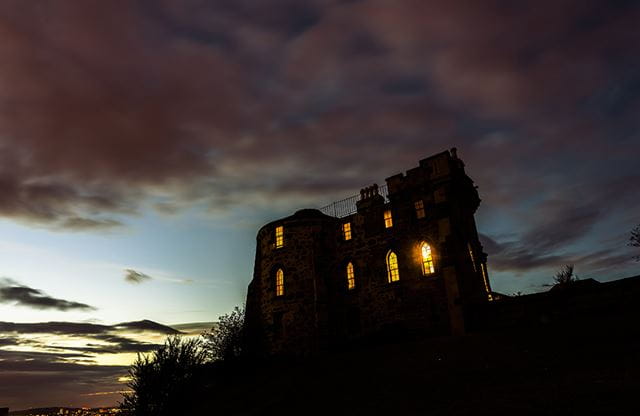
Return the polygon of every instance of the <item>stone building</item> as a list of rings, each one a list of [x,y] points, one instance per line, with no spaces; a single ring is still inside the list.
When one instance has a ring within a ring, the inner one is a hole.
[[[462,334],[465,329],[465,314],[470,305],[492,300],[486,265],[487,257],[479,241],[474,218],[480,201],[474,182],[465,174],[464,165],[455,148],[424,159],[412,170],[386,178],[386,186],[373,185],[360,191],[360,195],[331,205],[320,210],[306,209],[263,226],[258,233],[254,275],[248,289],[246,308],[246,329],[253,352],[261,355],[288,354],[305,355],[341,345],[356,339],[401,331],[417,334]]]

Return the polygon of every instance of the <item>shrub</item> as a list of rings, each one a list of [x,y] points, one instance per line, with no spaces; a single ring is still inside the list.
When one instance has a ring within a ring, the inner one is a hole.
[[[570,265],[565,265],[558,271],[554,277],[554,286],[564,286],[574,282],[579,279],[574,273],[574,265]]]
[[[134,416],[156,416],[188,414],[189,404],[199,397],[204,387],[204,365],[207,360],[207,354],[201,340],[193,339],[185,340],[176,335],[167,339],[164,345],[154,352],[148,355],[139,354],[136,360],[129,370],[131,380],[128,385],[132,392],[123,394],[124,399],[120,406],[124,414]]]
[[[227,362],[235,360],[241,357],[245,349],[244,344],[245,340],[244,335],[245,310],[236,306],[231,313],[221,316],[217,325],[203,334],[205,341],[205,348],[209,356],[212,361],[223,361]]]

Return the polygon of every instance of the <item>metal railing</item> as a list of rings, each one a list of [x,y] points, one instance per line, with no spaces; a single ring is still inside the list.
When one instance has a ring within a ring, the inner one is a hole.
[[[362,199],[362,194],[360,195],[354,195],[327,205],[318,209],[323,213],[338,218],[342,218],[357,212],[357,202]],[[377,187],[377,194],[382,196],[385,198],[385,202],[388,202],[388,189],[386,184],[381,186]]]

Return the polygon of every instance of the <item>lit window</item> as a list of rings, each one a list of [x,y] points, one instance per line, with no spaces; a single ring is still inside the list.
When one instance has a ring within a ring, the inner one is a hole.
[[[352,238],[351,229],[351,225],[348,221],[348,223],[345,223],[342,225],[343,237],[345,241],[349,240]]]
[[[424,206],[424,202],[421,200],[414,202],[414,206],[416,211],[416,215],[418,219],[426,218],[425,217],[426,215]]]
[[[393,251],[389,251],[387,258],[387,262],[388,282],[390,283],[399,280],[399,271],[397,257]]]
[[[353,263],[349,262],[346,269],[347,271],[347,285],[349,290],[354,289],[355,287],[355,277]]]
[[[487,296],[489,301],[493,301],[493,297],[490,288],[486,269],[486,265],[487,264],[483,263],[481,265],[481,269],[484,283]]]
[[[276,243],[275,244],[276,248],[280,248],[283,247],[284,243],[283,232],[283,226],[280,226],[276,227],[275,235],[276,239]]]
[[[386,210],[384,213],[384,218],[385,228],[389,228],[393,226],[392,215],[391,210]]]
[[[282,269],[278,269],[276,273],[276,296],[283,296],[284,294],[284,274]]]
[[[473,250],[470,243],[469,245],[468,243],[468,249],[471,260],[473,267],[474,271],[478,272],[477,271],[477,269],[474,255]]]
[[[422,270],[424,276],[425,275],[433,274],[435,270],[434,268],[434,264],[432,250],[429,244],[424,241],[421,245]]]

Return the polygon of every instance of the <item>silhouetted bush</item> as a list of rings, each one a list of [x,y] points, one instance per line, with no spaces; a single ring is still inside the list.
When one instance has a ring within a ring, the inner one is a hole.
[[[204,346],[211,360],[228,362],[236,360],[241,357],[245,349],[244,346],[245,341],[244,332],[245,310],[236,306],[231,313],[220,317],[217,326],[204,333],[205,342]]]
[[[177,336],[168,337],[164,345],[150,355],[138,355],[137,359],[128,371],[131,381],[127,384],[132,393],[126,393],[120,407],[125,415],[142,416],[189,415],[190,405],[196,400],[201,398],[206,382],[206,369],[207,355],[201,340],[195,339],[184,340]]]
[[[554,277],[554,286],[565,286],[574,282],[579,279],[574,273],[574,265],[565,265],[558,271]]]

